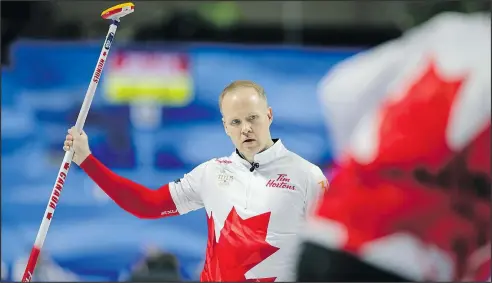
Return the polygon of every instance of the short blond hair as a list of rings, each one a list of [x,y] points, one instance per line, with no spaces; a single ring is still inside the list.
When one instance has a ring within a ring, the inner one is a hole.
[[[224,98],[227,93],[235,90],[241,88],[252,88],[257,92],[259,96],[265,100],[267,103],[267,98],[263,87],[256,83],[252,81],[248,80],[236,80],[231,83],[224,88],[220,95],[219,100],[219,109],[221,109],[221,105]]]

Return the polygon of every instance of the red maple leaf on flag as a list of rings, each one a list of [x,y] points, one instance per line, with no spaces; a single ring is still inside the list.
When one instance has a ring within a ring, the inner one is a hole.
[[[381,164],[395,164],[423,162],[434,169],[444,164],[451,153],[446,141],[446,133],[452,108],[467,76],[465,74],[454,78],[444,78],[440,72],[436,61],[431,57],[426,68],[419,77],[414,79],[401,100],[394,101],[390,99],[385,102],[382,111],[382,120],[379,132],[379,155],[374,163]]]
[[[247,219],[242,219],[233,207],[225,221],[224,226],[220,233],[219,241],[216,240],[214,220],[212,213],[208,219],[208,238],[206,258],[200,281],[227,281],[270,282],[274,282],[277,277],[246,279],[245,273],[280,249],[273,246],[266,242],[266,238],[271,212],[264,213]]]
[[[476,236],[480,228],[474,223],[480,223],[480,215],[490,215],[490,206],[484,208],[483,212],[477,213],[480,203],[458,189],[464,163],[460,158],[466,151],[459,153],[449,147],[447,134],[454,106],[464,101],[458,101],[463,87],[469,78],[468,72],[451,76],[443,74],[442,68],[436,60],[431,57],[418,77],[411,79],[399,99],[386,99],[380,113],[379,124],[377,156],[369,164],[359,164],[354,158],[344,164],[317,210],[317,217],[338,221],[347,228],[348,239],[344,246],[345,250],[355,253],[359,252],[360,247],[376,240],[382,241],[386,236],[400,232],[405,232],[450,254],[461,278],[467,254],[466,246],[474,248],[480,238]],[[425,280],[436,281],[434,265],[428,263],[423,267]],[[367,202],[368,198],[378,200],[373,202]]]

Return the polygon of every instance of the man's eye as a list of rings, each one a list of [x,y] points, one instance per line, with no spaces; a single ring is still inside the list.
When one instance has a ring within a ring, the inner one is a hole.
[[[250,115],[249,120],[253,120],[257,119],[257,116],[255,115],[252,116],[251,117]]]
[[[240,121],[238,120],[233,120],[231,123],[231,124],[236,125],[240,123]]]

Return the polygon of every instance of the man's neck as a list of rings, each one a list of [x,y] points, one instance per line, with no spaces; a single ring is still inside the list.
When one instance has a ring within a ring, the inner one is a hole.
[[[254,161],[254,154],[250,156],[242,153],[238,151],[238,152],[242,158],[246,160],[250,163],[253,163]],[[269,142],[265,147],[265,148],[258,152],[259,153],[263,152],[272,146],[273,146],[274,142],[271,138]]]

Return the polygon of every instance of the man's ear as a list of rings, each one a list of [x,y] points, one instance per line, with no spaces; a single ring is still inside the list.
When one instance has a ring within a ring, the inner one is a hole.
[[[271,107],[268,107],[267,117],[268,117],[270,124],[273,122],[273,112]]]
[[[225,133],[229,136],[228,130],[225,122],[224,118],[222,118],[222,121]]]

